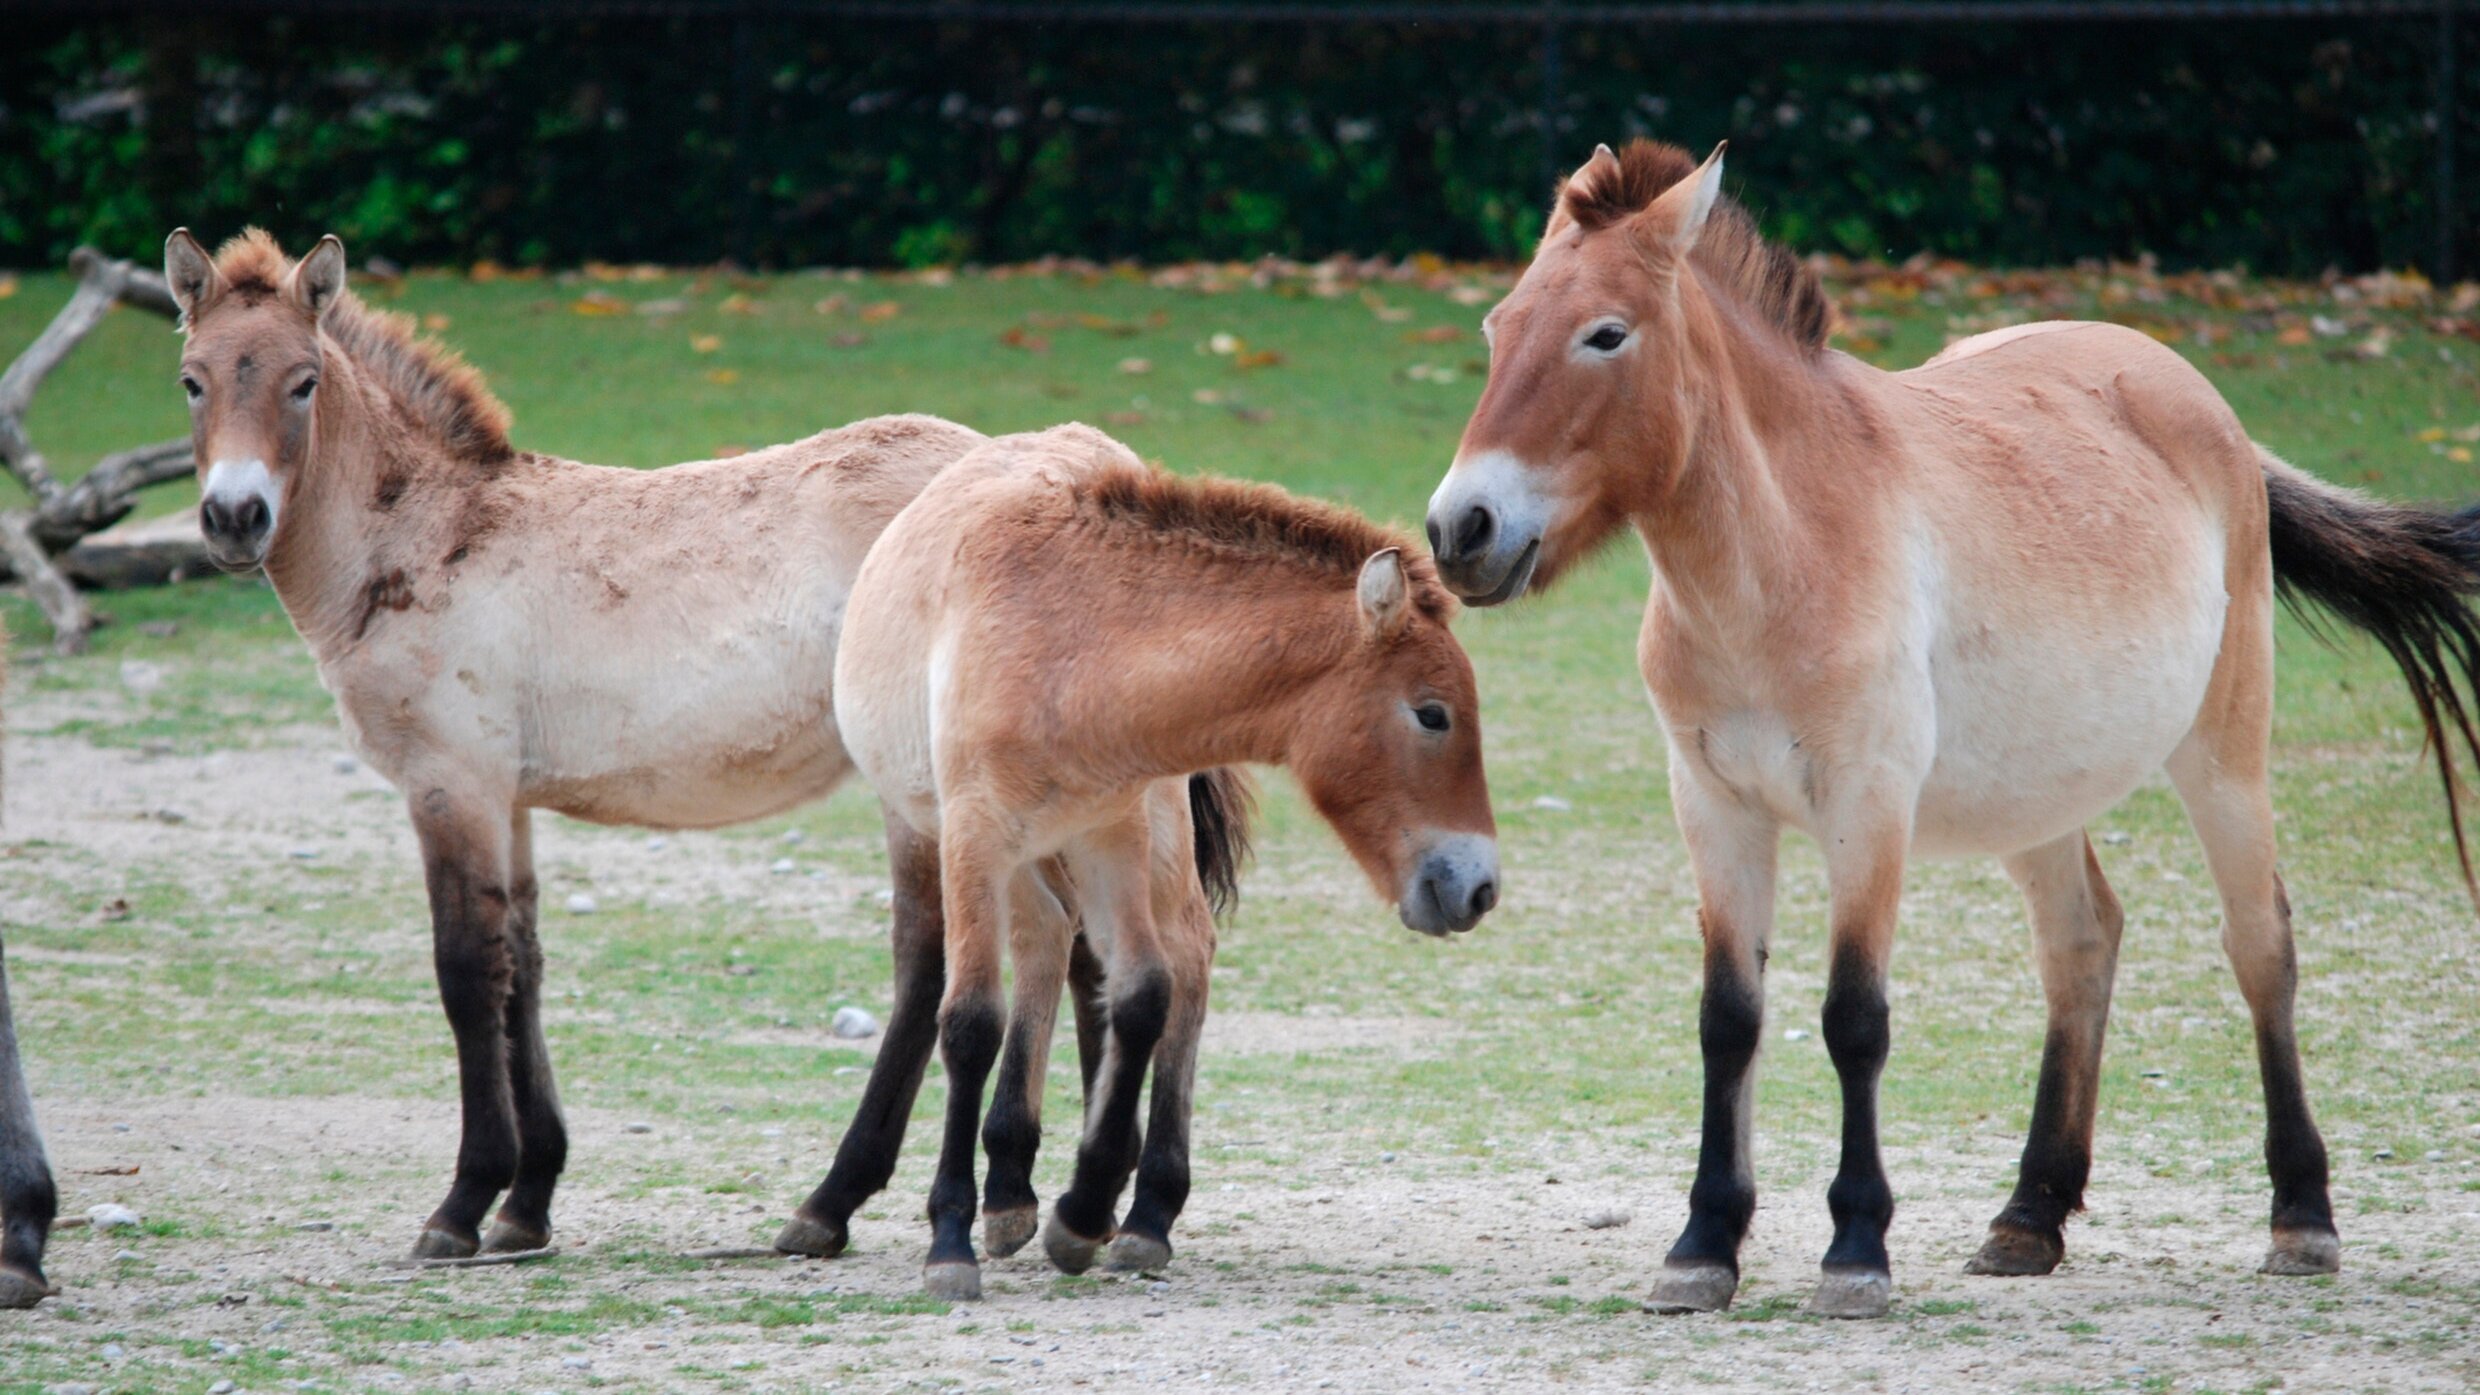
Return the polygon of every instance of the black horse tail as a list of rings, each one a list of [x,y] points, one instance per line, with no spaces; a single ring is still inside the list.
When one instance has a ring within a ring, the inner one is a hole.
[[[1234,767],[1220,767],[1190,775],[1188,789],[1194,836],[1194,853],[1199,879],[1215,915],[1227,915],[1237,903],[1239,874],[1251,851],[1249,826],[1255,807],[1254,791],[1245,773]]]
[[[2314,632],[2330,637],[2309,603],[2370,634],[2401,669],[2423,724],[2427,749],[2435,756],[2463,878],[2477,906],[2480,895],[2463,821],[2454,740],[2480,765],[2480,731],[2475,731],[2474,710],[2455,678],[2480,695],[2480,624],[2471,603],[2480,592],[2480,504],[2454,512],[2390,503],[2325,483],[2259,449],[2270,515],[2270,550],[2277,586],[2284,601]]]

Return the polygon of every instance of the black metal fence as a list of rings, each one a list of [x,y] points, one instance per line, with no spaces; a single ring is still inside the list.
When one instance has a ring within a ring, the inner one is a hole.
[[[1405,0],[867,0],[185,0],[0,0],[0,13],[95,25],[175,23],[189,36],[271,19],[335,28],[356,21],[396,27],[430,23],[542,27],[621,21],[670,21],[705,34],[729,31],[731,115],[712,154],[733,163],[730,250],[747,261],[759,248],[757,207],[766,178],[754,164],[761,141],[751,138],[767,39],[791,25],[854,24],[881,34],[907,26],[1095,34],[1184,25],[1195,31],[1311,29],[1395,30],[1410,38],[1444,29],[1481,34],[1527,59],[1510,66],[1533,95],[1498,94],[1503,106],[1527,107],[1543,173],[1577,157],[1564,115],[1573,88],[1589,75],[1570,54],[1580,39],[1607,46],[1614,35],[1672,36],[1765,28],[1798,31],[1903,29],[1968,38],[2002,28],[2037,46],[2044,30],[2082,26],[2235,25],[2228,32],[2342,20],[2370,22],[2369,34],[2431,68],[2424,201],[2432,227],[2431,274],[2451,278],[2471,229],[2457,185],[2457,129],[2466,119],[2457,51],[2478,0],[1751,0],[1747,3],[1409,2]],[[8,93],[0,90],[0,124],[6,123]]]

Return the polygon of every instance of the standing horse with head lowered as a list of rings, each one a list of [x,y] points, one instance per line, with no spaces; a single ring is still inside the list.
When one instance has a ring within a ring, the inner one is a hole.
[[[1669,1254],[1651,1306],[1705,1311],[1729,1304],[1755,1199],[1749,1149],[1752,1088],[1781,829],[1805,830],[1823,849],[1832,908],[1824,1038],[1841,1081],[1845,1122],[1816,1311],[1850,1317],[1884,1312],[1892,1290],[1884,1237],[1894,1206],[1877,1147],[1877,1081],[1890,1044],[1885,982],[1904,867],[1915,854],[1998,855],[2028,902],[2050,1020],[2019,1183],[1969,1268],[1990,1275],[2048,1273],[2088,1181],[2098,1072],[2123,918],[2083,826],[2165,768],[2196,829],[2224,906],[2224,944],[2255,1023],[2272,1190],[2270,1274],[2330,1273],[2339,1266],[2325,1148],[2309,1114],[2293,1020],[2295,958],[2268,788],[2276,587],[2370,630],[2404,670],[2456,805],[2449,735],[2480,751],[2453,677],[2480,669],[2480,637],[2466,600],[2480,584],[2480,520],[2384,505],[2316,481],[2263,451],[2201,374],[2142,333],[2106,324],[2030,324],[1959,342],[1919,369],[1891,374],[1824,347],[1831,312],[1814,277],[1720,194],[1721,150],[1701,165],[1678,149],[1641,141],[1620,154],[1603,147],[1563,185],[1533,263],[1487,319],[1491,374],[1427,520],[1441,577],[1474,605],[1500,604],[1548,582],[1626,525],[1641,535],[1655,573],[1638,655],[1669,742],[1672,796],[1699,890],[1705,973],[1699,1026],[1706,1073],[1702,1147],[1685,1229]]]
[[[926,417],[884,417],[746,455],[646,471],[589,466],[513,448],[503,410],[469,367],[346,293],[344,249],[329,237],[296,265],[255,231],[210,256],[183,230],[167,242],[166,271],[187,334],[181,368],[202,479],[201,521],[210,557],[228,570],[262,568],[315,659],[354,746],[404,793],[424,859],[440,994],[457,1044],[464,1127],[452,1188],[421,1230],[416,1255],[446,1257],[543,1247],[567,1143],[543,1033],[530,811],[545,808],[597,823],[706,828],[763,817],[827,795],[852,768],[832,718],[833,665],[848,587],[876,535],[936,472],[984,439],[964,427]],[[901,825],[891,825],[897,942],[935,915],[936,869]],[[486,1210],[505,1191],[495,1225],[480,1233]]]
[[[930,1212],[927,1287],[946,1297],[980,1293],[972,1236],[974,1126],[986,1077],[1001,1053],[1001,942],[1056,989],[1075,920],[1105,968],[1108,1034],[1093,1074],[1075,1175],[1044,1229],[1045,1249],[1062,1268],[1080,1272],[1114,1236],[1116,1202],[1133,1169],[1141,1172],[1137,1205],[1118,1231],[1142,1255],[1169,1256],[1165,1232],[1186,1191],[1188,1098],[1213,942],[1188,822],[1192,807],[1216,820],[1236,807],[1228,793],[1182,786],[1190,773],[1250,762],[1285,765],[1408,927],[1437,935],[1470,928],[1498,899],[1497,859],[1470,663],[1447,627],[1454,603],[1401,538],[1342,510],[1255,486],[1153,471],[1101,432],[1074,426],[994,441],[949,467],[885,530],[855,581],[834,683],[838,728],[894,818],[938,853],[946,977],[936,1025],[950,1093]],[[806,1251],[817,1238],[839,1247],[854,1198],[829,1179],[777,1244]],[[1050,1017],[1008,1025],[1003,1101],[1038,1088]],[[1030,1141],[993,1110],[992,1170]],[[1140,1142],[1136,1111],[1150,1060],[1154,1077],[1151,1121]],[[910,1040],[911,1060],[891,1066],[892,1034],[878,1068],[920,1070],[930,1042]]]

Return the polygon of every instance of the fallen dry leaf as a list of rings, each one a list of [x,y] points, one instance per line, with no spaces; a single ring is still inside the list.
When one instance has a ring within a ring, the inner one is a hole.
[[[851,302],[848,296],[840,292],[827,296],[813,303],[813,309],[817,314],[830,316],[840,314],[850,307]]]
[[[1284,362],[1284,357],[1280,352],[1269,350],[1242,350],[1234,355],[1235,367],[1245,370],[1277,366]]]
[[[740,375],[737,370],[728,368],[717,368],[706,372],[703,376],[707,382],[720,386],[728,386],[738,382]]]
[[[713,334],[695,334],[690,337],[690,346],[694,353],[711,354],[719,351],[724,343],[721,336]]]
[[[1153,363],[1148,359],[1140,357],[1129,357],[1118,361],[1117,369],[1120,373],[1130,375],[1142,375],[1152,372]]]
[[[591,290],[572,303],[571,308],[575,313],[585,316],[612,316],[628,313],[629,307],[625,301],[616,296],[602,290]]]
[[[452,322],[451,317],[445,313],[431,312],[422,317],[421,324],[426,331],[439,332],[449,329]]]
[[[1435,344],[1456,342],[1463,337],[1463,330],[1453,325],[1439,325],[1408,332],[1403,335],[1404,343]]]
[[[726,297],[719,303],[718,308],[723,313],[745,316],[754,316],[760,314],[762,307],[747,295],[736,292]]]
[[[902,312],[902,305],[893,301],[881,301],[863,307],[860,312],[860,318],[867,323],[883,323],[899,316]]]
[[[13,274],[0,274],[0,299],[5,299],[13,296],[17,293],[19,286],[19,279]]]
[[[1131,410],[1109,412],[1105,417],[1106,423],[1115,426],[1132,426],[1144,424],[1148,418],[1144,412]]]
[[[1047,353],[1052,343],[1048,337],[1037,333],[1031,333],[1021,326],[1012,326],[999,336],[1000,342],[1009,347],[1033,353]]]
[[[845,331],[832,336],[829,342],[835,347],[848,349],[863,346],[869,342],[869,337],[864,333],[857,331]]]

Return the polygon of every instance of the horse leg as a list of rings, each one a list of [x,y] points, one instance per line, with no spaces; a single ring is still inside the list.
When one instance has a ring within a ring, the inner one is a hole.
[[[451,1190],[426,1222],[413,1250],[416,1258],[469,1257],[479,1249],[478,1225],[495,1197],[514,1180],[521,1150],[509,1066],[508,1007],[517,969],[510,939],[509,804],[438,784],[416,783],[412,804],[433,918],[435,966],[442,1000],[457,1046],[463,1117],[462,1137]]]
[[[1009,863],[1012,853],[995,822],[951,805],[945,816],[941,854],[948,980],[938,1016],[940,1050],[948,1085],[941,1148],[928,1208],[933,1234],[924,1272],[924,1288],[932,1297],[970,1301],[981,1296],[980,1274],[971,1234],[976,1208],[974,1161],[984,1087],[1001,1045],[1000,936],[1009,883],[1022,869]]]
[[[1884,1237],[1895,1207],[1880,1155],[1876,1089],[1891,1043],[1885,986],[1910,830],[1906,818],[1884,811],[1893,802],[1862,799],[1857,812],[1827,829],[1818,841],[1826,847],[1831,914],[1829,982],[1822,1012],[1822,1035],[1840,1080],[1843,1112],[1841,1159],[1827,1196],[1835,1228],[1808,1311],[1822,1316],[1856,1318],[1881,1316],[1891,1304],[1892,1282]]]
[[[1689,1197],[1689,1220],[1666,1257],[1645,1307],[1669,1314],[1727,1309],[1739,1280],[1738,1251],[1756,1207],[1751,1148],[1754,1066],[1762,1032],[1764,967],[1773,918],[1779,826],[1763,813],[1704,789],[1683,759],[1672,760],[1677,815],[1697,883],[1704,975],[1698,1020],[1704,1084],[1699,1161]]]
[[[1030,1176],[1041,1138],[1041,1107],[1062,985],[1068,970],[1074,930],[1062,900],[1034,869],[1027,868],[1012,882],[1008,916],[1008,937],[1014,974],[1013,1002],[990,1109],[981,1135],[988,1163],[982,1203],[983,1246],[994,1258],[1014,1255],[1038,1229],[1038,1202]]]
[[[550,1201],[566,1161],[568,1140],[543,1031],[541,993],[544,961],[538,934],[538,886],[533,866],[529,810],[518,809],[511,820],[509,938],[513,954],[514,980],[505,1015],[511,1091],[520,1142],[516,1175],[481,1249],[489,1254],[546,1248],[551,1240]]]
[[[1075,938],[1070,961],[1069,989],[1076,1031],[1082,1090],[1090,1102],[1108,1033],[1108,1006],[1105,994],[1106,976],[1104,965],[1081,929]]]
[[[894,999],[885,1031],[856,1112],[824,1180],[798,1208],[774,1242],[775,1250],[830,1259],[846,1248],[850,1215],[886,1185],[894,1171],[904,1133],[938,1035],[937,1015],[945,981],[944,918],[942,906],[938,846],[887,810],[885,820],[893,888]]]
[[[1130,1208],[1106,1254],[1106,1268],[1127,1272],[1157,1272],[1173,1259],[1169,1231],[1184,1207],[1191,1185],[1190,1135],[1198,1048],[1206,1017],[1215,934],[1210,907],[1192,888],[1168,945],[1173,985],[1170,1012],[1155,1054],[1149,1114]]]
[[[0,1308],[28,1308],[57,1291],[43,1275],[41,1261],[57,1206],[57,1193],[25,1081],[9,999],[4,965],[0,967]]]
[[[2078,832],[2005,861],[2027,903],[2050,1017],[2029,1133],[2014,1194],[1990,1226],[1988,1238],[1965,1272],[1986,1275],[2040,1275],[2050,1273],[2064,1257],[2063,1224],[2081,1206],[2089,1174],[2101,1058],[2124,916],[2084,833]]]
[[[2266,1110],[2266,1156],[2273,1193],[2271,1213],[2272,1242],[2261,1272],[2280,1275],[2325,1274],[2340,1269],[2340,1248],[2329,1195],[2328,1155],[2307,1104],[2293,1014],[2297,970],[2290,909],[2275,863],[2275,835],[2261,737],[2246,747],[2200,728],[2168,761],[2169,774],[2199,837],[2224,906],[2224,947],[2252,1016]]]
[[[1088,1270],[1112,1236],[1118,1199],[1140,1156],[1138,1113],[1148,1064],[1164,1033],[1171,1007],[1172,979],[1152,911],[1148,822],[1141,811],[1119,824],[1087,835],[1074,856],[1072,870],[1088,932],[1099,922],[1107,925],[1109,1033],[1085,1121],[1071,1185],[1056,1201],[1043,1235],[1046,1252],[1060,1270],[1073,1274]]]

